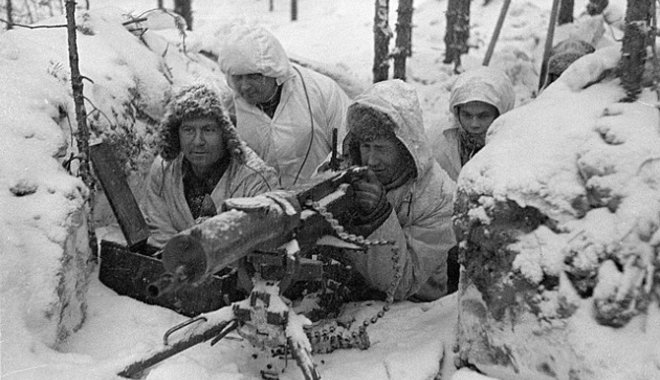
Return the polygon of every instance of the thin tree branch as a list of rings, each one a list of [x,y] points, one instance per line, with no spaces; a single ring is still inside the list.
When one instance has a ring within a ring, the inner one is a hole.
[[[68,26],[65,24],[43,25],[28,25],[16,23],[12,23],[4,19],[0,18],[0,22],[17,27],[32,29],[56,28],[65,28]]]

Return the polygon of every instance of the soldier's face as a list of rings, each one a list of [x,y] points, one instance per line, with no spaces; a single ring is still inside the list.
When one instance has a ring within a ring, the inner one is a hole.
[[[403,172],[403,165],[407,164],[404,154],[401,150],[400,146],[397,142],[387,138],[377,138],[369,141],[360,141],[359,146],[361,160],[362,164],[368,166],[375,174],[379,181],[383,184],[391,183],[395,179]]]
[[[240,97],[241,97],[247,102],[253,105],[264,103],[272,99],[277,91],[277,83],[275,78],[265,76],[261,74],[255,73],[254,74],[232,75],[230,76],[233,87]]]
[[[221,159],[225,156],[224,136],[221,128],[216,120],[208,117],[185,119],[179,127],[179,137],[181,149],[185,157],[193,166],[198,174],[206,172]]]
[[[472,101],[458,106],[458,115],[459,121],[463,129],[472,134],[484,134],[498,115],[497,108],[490,104],[479,101]]]

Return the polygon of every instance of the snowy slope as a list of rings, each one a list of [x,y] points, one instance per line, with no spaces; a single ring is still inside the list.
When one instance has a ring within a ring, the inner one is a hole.
[[[48,235],[60,232],[62,206],[71,191],[78,191],[79,181],[59,169],[59,164],[72,150],[69,126],[57,107],[61,105],[72,118],[64,31],[54,29],[44,30],[20,30],[0,35],[0,75],[2,107],[1,184],[7,189],[25,177],[56,188],[57,201],[41,196],[20,204],[6,191],[0,193],[2,232],[2,260],[0,269],[2,300],[1,332],[2,376],[14,379],[107,379],[134,355],[160,339],[163,332],[184,318],[170,311],[119,297],[94,279],[87,295],[87,316],[80,331],[61,344],[46,343],[29,322],[34,311],[29,300],[38,299],[53,288],[39,280],[48,255]],[[268,2],[263,0],[194,1],[195,31],[185,37],[186,56],[179,53],[183,48],[181,34],[166,21],[155,22],[143,37],[150,49],[119,25],[122,13],[140,14],[156,5],[146,1],[102,0],[92,1],[93,13],[87,24],[96,34],[79,36],[82,72],[95,83],[86,83],[86,94],[100,111],[94,116],[101,134],[108,128],[103,115],[112,115],[121,129],[117,133],[127,147],[140,146],[142,151],[133,153],[139,169],[149,157],[153,124],[161,115],[163,102],[170,87],[200,80],[210,81],[223,88],[224,79],[209,62],[195,52],[214,49],[226,23],[240,16],[245,22],[258,22],[270,27],[293,57],[301,57],[348,76],[366,87],[371,76],[373,0],[299,0],[299,22],[289,23],[288,1],[275,1],[275,12],[267,12]],[[366,351],[342,351],[316,357],[321,374],[327,379],[359,378],[364,379],[431,379],[442,363],[444,379],[453,374],[453,346],[456,318],[455,295],[427,304],[400,303],[371,329],[373,347]],[[442,64],[446,0],[416,1],[413,55],[408,66],[410,80],[419,92],[427,129],[432,130],[447,117],[446,101],[453,77],[452,67]],[[527,102],[534,92],[550,2],[514,1],[491,64],[507,71],[515,82],[519,103]],[[251,363],[251,348],[241,341],[228,340],[210,348],[204,344],[165,363],[150,374],[149,379],[256,379],[261,364]],[[502,1],[493,0],[488,7],[474,1],[472,8],[472,51],[464,59],[465,68],[479,66]],[[464,370],[454,374],[457,380],[475,379],[479,377]],[[302,378],[291,362],[284,378]],[[36,214],[41,221],[37,232],[27,229]],[[391,4],[391,26],[395,23],[395,4]],[[576,1],[576,10],[582,9],[585,1]],[[137,129],[127,129],[137,118]],[[132,113],[130,106],[136,106],[141,113]],[[29,274],[31,282],[18,281]]]

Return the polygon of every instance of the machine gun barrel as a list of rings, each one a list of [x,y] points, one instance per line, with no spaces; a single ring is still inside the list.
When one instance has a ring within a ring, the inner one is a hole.
[[[310,202],[317,202],[326,197],[332,198],[335,202],[346,194],[345,189],[341,190],[339,185],[350,183],[363,174],[365,169],[361,167],[352,167],[339,172],[332,177],[321,182],[297,190],[275,191],[249,198],[232,198],[225,201],[223,207],[225,211],[174,236],[164,247],[162,257],[163,264],[167,272],[174,275],[174,279],[163,278],[153,285],[151,291],[162,294],[186,283],[197,284],[218,271],[226,267],[255,250],[274,250],[292,239],[294,232],[300,225],[302,206]],[[320,233],[324,228],[310,229],[305,226],[305,230]],[[320,217],[313,221],[325,223]],[[315,239],[306,237],[307,242]]]

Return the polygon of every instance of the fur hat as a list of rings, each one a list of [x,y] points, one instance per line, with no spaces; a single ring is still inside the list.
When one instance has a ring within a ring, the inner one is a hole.
[[[355,164],[362,165],[360,151],[360,142],[369,142],[379,138],[384,138],[396,142],[399,149],[407,155],[412,163],[412,156],[405,146],[396,135],[395,131],[396,125],[388,115],[364,104],[358,103],[354,103],[349,108],[347,112],[347,126],[348,132],[345,143],[350,159]]]
[[[181,151],[179,136],[179,127],[184,119],[208,117],[216,120],[222,131],[226,149],[230,152],[231,158],[244,162],[245,156],[240,139],[222,104],[220,94],[204,84],[196,84],[182,89],[173,95],[166,107],[166,113],[160,124],[160,153],[164,160],[170,161],[177,157]]]

